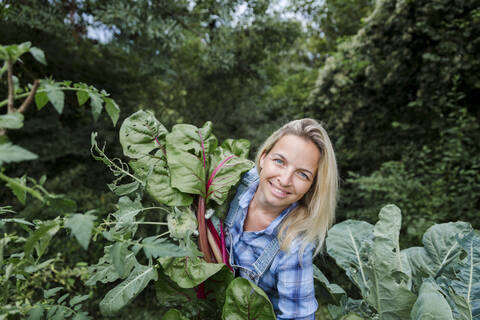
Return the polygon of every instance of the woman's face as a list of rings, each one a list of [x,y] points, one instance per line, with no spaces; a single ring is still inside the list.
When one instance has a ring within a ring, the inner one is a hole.
[[[264,153],[261,157],[259,162],[260,166],[260,182],[255,197],[258,203],[280,213],[291,204],[301,199],[310,188],[315,179],[319,161],[321,156],[318,148],[312,141],[290,134],[288,134],[279,139],[269,153]]]

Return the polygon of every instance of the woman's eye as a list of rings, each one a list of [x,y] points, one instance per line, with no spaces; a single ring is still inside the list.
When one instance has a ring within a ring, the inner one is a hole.
[[[300,177],[303,179],[308,180],[309,178],[309,177],[306,173],[300,172],[299,173]]]
[[[279,159],[273,159],[274,163],[281,165],[284,163],[283,160]]]

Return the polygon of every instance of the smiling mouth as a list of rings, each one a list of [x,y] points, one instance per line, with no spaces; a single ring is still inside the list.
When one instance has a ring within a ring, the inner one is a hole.
[[[284,198],[288,196],[290,193],[291,192],[287,192],[276,187],[269,181],[269,184],[271,188],[273,194],[278,197],[280,198]]]

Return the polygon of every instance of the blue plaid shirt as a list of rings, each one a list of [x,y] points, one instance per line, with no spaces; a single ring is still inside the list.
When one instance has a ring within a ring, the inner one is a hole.
[[[312,254],[314,249],[312,244],[306,247],[301,260],[298,253],[299,243],[294,242],[288,252],[280,250],[270,266],[257,283],[267,294],[271,301],[278,319],[315,319],[315,312],[318,306],[314,292]],[[232,227],[229,231],[232,237],[233,247],[233,257],[235,264],[241,266],[239,272],[241,276],[250,280],[245,270],[253,271],[249,267],[258,259],[263,250],[277,234],[278,228],[283,219],[296,207],[297,203],[292,204],[286,209],[265,229],[261,231],[243,231],[244,223],[247,213],[249,204],[253,197],[258,186],[258,179],[246,189],[244,193],[239,195],[239,208]],[[246,175],[257,174],[256,169],[252,168]],[[227,236],[227,248],[231,247]]]

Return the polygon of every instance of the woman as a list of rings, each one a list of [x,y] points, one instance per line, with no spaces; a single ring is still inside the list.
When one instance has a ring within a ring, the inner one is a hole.
[[[252,280],[266,292],[272,303],[278,319],[314,319],[314,314],[318,306],[314,294],[312,258],[320,251],[328,229],[333,223],[338,184],[336,160],[329,137],[321,125],[313,119],[303,119],[289,122],[271,135],[264,143],[256,156],[256,167],[245,174],[230,207],[225,223],[227,231],[227,245],[230,250],[230,263],[240,276]]]

